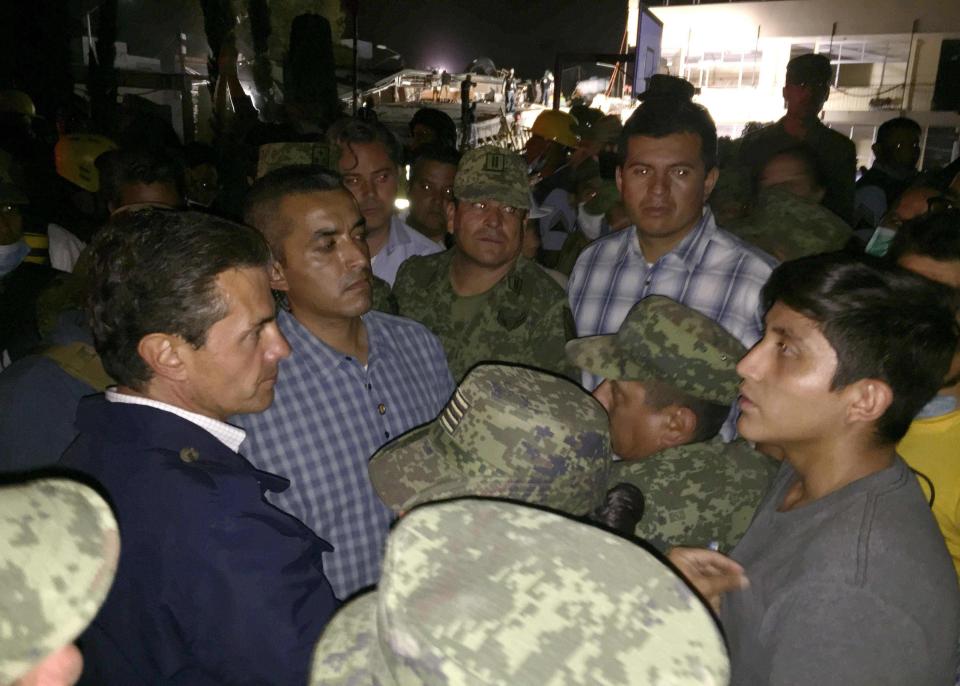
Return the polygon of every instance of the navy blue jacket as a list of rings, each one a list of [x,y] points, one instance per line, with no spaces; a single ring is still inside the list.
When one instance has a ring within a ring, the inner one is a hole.
[[[110,498],[120,526],[121,552],[116,579],[100,612],[79,642],[86,661],[82,682],[104,686],[142,684],[306,684],[313,645],[338,604],[322,569],[321,554],[333,549],[298,520],[264,500],[264,490],[281,491],[289,485],[286,479],[258,470],[202,428],[171,413],[140,405],[113,403],[98,395],[81,400],[77,415],[78,437],[60,460],[64,466],[84,472],[100,483]]]

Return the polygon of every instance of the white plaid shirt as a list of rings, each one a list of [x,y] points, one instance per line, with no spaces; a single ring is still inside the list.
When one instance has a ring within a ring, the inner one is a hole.
[[[273,404],[263,413],[238,416],[233,420],[248,431],[242,453],[257,467],[289,478],[292,484],[286,492],[268,494],[269,501],[300,519],[336,549],[324,558],[324,570],[338,597],[344,599],[357,590],[378,582],[383,549],[392,515],[372,488],[367,471],[368,460],[379,447],[414,427],[434,419],[452,395],[454,386],[440,341],[422,325],[411,320],[372,311],[363,316],[370,345],[366,370],[357,360],[326,346],[286,311],[279,312],[278,323],[293,351],[281,364]]]
[[[635,226],[607,235],[590,244],[578,258],[568,283],[568,297],[579,337],[616,333],[633,305],[649,295],[663,295],[688,306],[717,322],[749,348],[762,336],[763,324],[758,295],[776,263],[773,258],[717,227],[711,211],[706,207],[701,220],[678,245],[651,265],[646,262],[641,251]],[[594,389],[602,379],[585,373],[583,381],[586,388]]]

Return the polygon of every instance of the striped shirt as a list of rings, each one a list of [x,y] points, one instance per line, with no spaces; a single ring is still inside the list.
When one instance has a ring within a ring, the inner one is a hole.
[[[324,559],[324,569],[339,599],[379,580],[381,558],[392,514],[381,502],[368,479],[367,461],[379,447],[410,429],[431,420],[441,411],[455,389],[440,341],[424,327],[411,320],[372,311],[363,316],[368,338],[368,366],[320,341],[288,312],[280,311],[278,323],[293,351],[281,364],[273,404],[265,412],[234,418],[248,433],[243,452],[256,467],[290,478],[291,486],[286,492],[267,495],[271,502],[302,520],[336,549]]]

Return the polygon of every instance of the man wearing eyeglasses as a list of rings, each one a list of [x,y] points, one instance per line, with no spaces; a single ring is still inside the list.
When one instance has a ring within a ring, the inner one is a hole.
[[[782,92],[787,110],[785,116],[775,123],[743,137],[740,153],[740,163],[756,171],[763,162],[784,149],[803,143],[815,152],[820,168],[826,179],[826,194],[822,203],[848,223],[853,222],[854,206],[854,189],[856,169],[856,151],[853,142],[847,137],[825,126],[819,119],[819,114],[828,98],[833,73],[828,57],[821,54],[805,54],[791,59],[787,65],[785,85]]]
[[[454,380],[460,380],[475,363],[493,361],[518,363],[576,378],[576,371],[566,359],[564,345],[573,335],[573,323],[563,290],[534,263],[521,256],[524,222],[530,206],[526,163],[516,154],[489,144],[467,152],[460,161],[453,186],[453,199],[446,203],[447,227],[454,237],[454,247],[436,255],[412,257],[401,266],[392,291],[401,315],[418,320],[438,336],[443,344]]]

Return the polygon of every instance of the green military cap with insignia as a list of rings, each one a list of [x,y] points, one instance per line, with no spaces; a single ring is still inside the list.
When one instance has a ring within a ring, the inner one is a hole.
[[[469,202],[494,200],[506,205],[522,209],[529,209],[529,184],[526,164],[519,155],[511,151],[491,145],[483,145],[464,154],[459,163],[454,183],[454,194],[457,199]]]
[[[313,655],[311,685],[445,686],[451,684],[560,684],[575,686],[600,684],[706,686],[729,683],[729,660],[721,632],[707,607],[670,566],[644,547],[585,523],[550,512],[506,502],[470,499],[421,506],[400,520],[388,540],[379,588],[356,598],[339,611],[324,630]]]
[[[612,462],[607,417],[602,407],[576,384],[551,374],[519,366],[487,364],[474,367],[463,380],[447,406],[434,421],[392,441],[375,453],[368,466],[371,480],[382,501],[395,512],[405,512],[417,504],[445,498],[475,495],[502,497],[542,505],[576,515],[588,514],[604,502],[607,478]]]
[[[109,591],[117,565],[120,544],[117,524],[107,503],[90,487],[70,480],[56,478],[20,483],[0,488],[0,657],[0,684],[12,683],[38,664],[48,655],[72,642],[91,622]]]
[[[266,144],[259,146],[257,173],[258,179],[273,170],[292,165],[312,165],[319,166],[332,170],[336,170],[339,157],[339,148],[335,145],[325,142],[281,142],[277,143]]]
[[[738,396],[739,378],[735,368],[738,360],[746,354],[746,348],[721,326],[704,315],[664,296],[654,295],[646,298],[633,306],[616,334],[589,337],[569,341],[566,346],[569,359],[584,370],[608,379],[663,382],[692,397],[722,405],[731,405]]]

